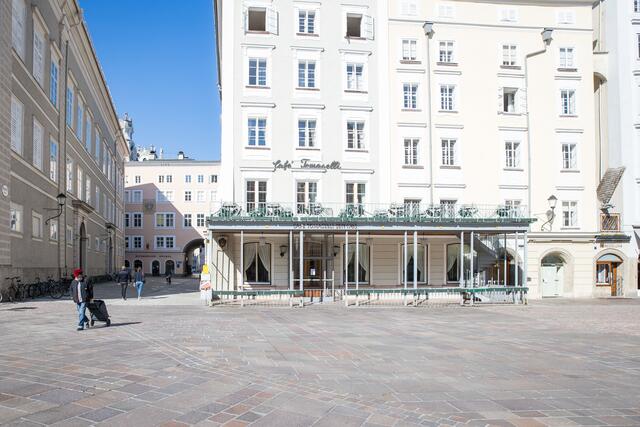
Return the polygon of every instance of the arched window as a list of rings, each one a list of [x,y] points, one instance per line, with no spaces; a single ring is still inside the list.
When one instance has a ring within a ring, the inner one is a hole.
[[[447,282],[459,282],[460,278],[460,243],[447,244],[446,272]],[[464,251],[464,266],[465,278],[469,278],[466,276],[469,274],[468,270],[470,267],[470,245],[465,244],[463,249]],[[477,270],[478,263],[477,262],[477,251],[474,250],[474,270]]]
[[[367,244],[361,243],[359,245],[359,256],[358,277],[359,284],[369,284],[370,270],[370,248]],[[351,284],[355,284],[355,260],[356,244],[349,244],[349,251],[347,255],[349,259],[347,271],[348,283]],[[345,245],[343,245],[343,255],[345,250]]]
[[[428,251],[426,246],[422,244],[417,244],[417,283],[427,283],[428,278],[427,263],[427,259]],[[407,274],[407,283],[413,283],[414,263],[414,259],[413,244],[407,244],[407,261],[404,261],[404,243],[401,246],[401,259],[405,262],[401,263],[404,267],[401,273],[401,284],[404,280],[404,271],[406,268]]]
[[[243,268],[244,274],[244,282],[251,284],[271,285],[271,244],[267,243],[256,243],[248,243],[244,244],[244,264]]]

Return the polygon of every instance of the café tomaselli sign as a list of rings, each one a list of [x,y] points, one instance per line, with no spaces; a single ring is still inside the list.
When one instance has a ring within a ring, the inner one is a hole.
[[[340,161],[334,161],[326,163],[310,160],[312,159],[301,159],[299,160],[277,160],[273,162],[273,172],[280,170],[284,171],[293,169],[314,170],[338,170],[342,169]]]

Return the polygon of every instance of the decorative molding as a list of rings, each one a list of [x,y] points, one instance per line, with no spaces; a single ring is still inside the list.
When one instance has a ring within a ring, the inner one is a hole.
[[[273,108],[276,108],[276,104],[275,103],[261,102],[243,101],[245,102],[240,102],[240,106],[244,108],[249,107]]]
[[[397,125],[399,127],[414,127],[427,128],[428,126],[428,124],[423,122],[421,123],[402,122],[398,122]]]
[[[318,47],[298,46],[291,46],[291,50],[295,51],[298,50],[305,51],[324,52],[325,49],[322,47]]]
[[[468,185],[464,184],[436,184],[435,183],[434,188],[449,189],[466,189]]]
[[[340,170],[342,174],[368,174],[372,175],[375,174],[375,170],[371,169],[360,169],[348,168],[344,168]]]
[[[561,191],[584,191],[586,187],[582,186],[556,186],[556,190]]]
[[[574,76],[564,75],[556,75],[555,78],[556,81],[581,81],[582,79],[583,78],[579,75]]]
[[[415,69],[409,68],[398,68],[395,70],[399,73],[410,73],[425,74],[426,72],[427,71],[423,68],[413,68]]]
[[[462,72],[457,70],[433,70],[433,73],[436,75],[454,75],[458,76],[462,75]]]
[[[504,190],[527,190],[528,188],[528,186],[527,185],[507,184],[501,184],[503,185],[499,185],[499,189]]]
[[[274,45],[268,44],[248,43],[241,43],[241,47],[244,48],[250,47],[251,48],[259,48],[275,50],[276,46]]]
[[[344,55],[345,54],[355,54],[371,56],[372,55],[372,51],[363,50],[351,49],[338,49],[339,53]]]
[[[323,104],[304,104],[294,103],[296,104],[291,104],[291,108],[294,109],[298,109],[317,110],[323,110],[327,107]]]
[[[499,126],[498,129],[500,131],[509,131],[524,132],[528,131],[526,127],[506,126]]]
[[[339,108],[342,111],[358,111],[371,112],[375,109],[374,108],[370,106],[356,106],[350,105],[352,106],[346,105],[340,105]]]
[[[584,133],[584,129],[576,129],[560,128],[556,128],[555,131],[557,133],[576,133],[580,134]]]
[[[398,187],[403,188],[430,188],[431,186],[431,184],[427,183],[398,183]]]
[[[455,129],[460,130],[464,129],[464,125],[448,124],[434,124],[433,126],[437,129]]]
[[[525,74],[523,73],[512,73],[502,72],[498,72],[497,75],[500,78],[514,78],[523,79],[525,78]]]

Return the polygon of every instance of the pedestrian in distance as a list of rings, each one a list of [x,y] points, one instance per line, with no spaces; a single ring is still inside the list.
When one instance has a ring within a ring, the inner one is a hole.
[[[71,283],[70,288],[70,293],[73,300],[76,304],[78,316],[78,323],[77,330],[79,331],[89,327],[89,320],[86,315],[87,304],[93,299],[93,289],[91,284],[89,284],[81,269],[76,269],[73,273],[74,279]]]
[[[135,272],[134,275],[134,282],[137,292],[138,300],[140,300],[145,281],[145,276],[141,268],[142,267],[138,267]]]
[[[131,276],[128,269],[123,265],[119,273],[117,274],[116,279],[117,283],[119,283],[121,287],[121,293],[122,299],[126,301],[127,297],[127,289],[128,285],[131,281]]]

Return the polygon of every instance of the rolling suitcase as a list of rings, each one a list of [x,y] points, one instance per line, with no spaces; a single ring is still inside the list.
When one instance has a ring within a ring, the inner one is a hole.
[[[87,305],[87,306],[91,314],[91,321],[90,323],[92,327],[96,320],[103,322],[105,322],[108,327],[111,323],[109,316],[106,305],[103,300],[94,300]]]

